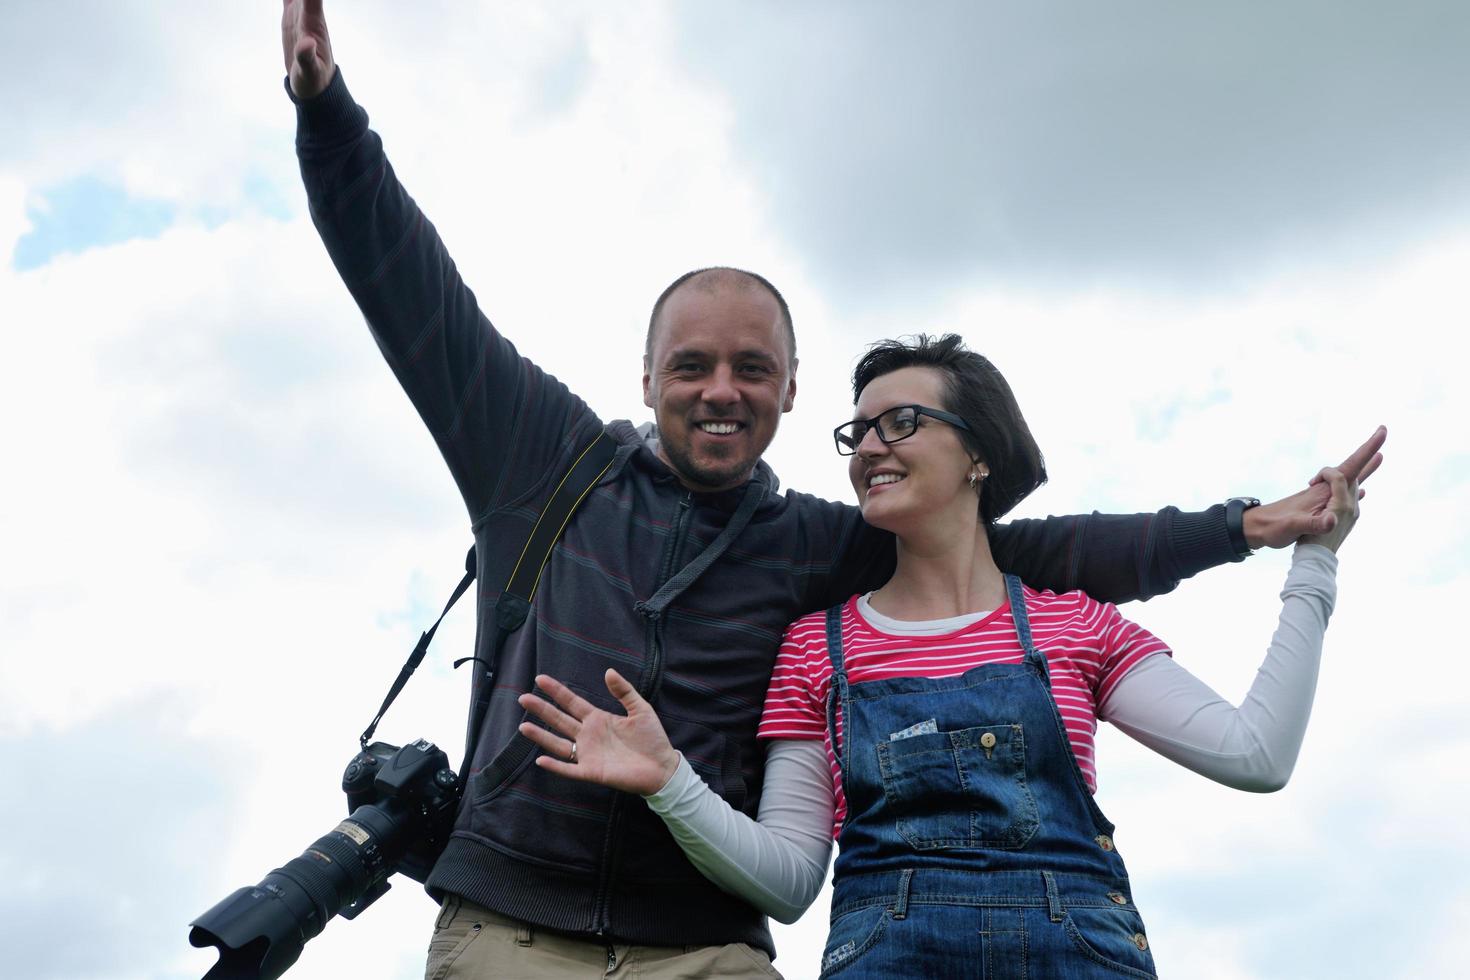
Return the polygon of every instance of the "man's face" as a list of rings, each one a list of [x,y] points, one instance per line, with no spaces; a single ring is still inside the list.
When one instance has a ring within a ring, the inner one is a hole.
[[[645,360],[643,387],[645,404],[654,410],[660,437],[660,456],[690,489],[709,492],[738,486],[747,479],[776,432],[780,415],[792,409],[795,392],[795,372],[777,302],[764,288],[742,285],[721,284],[711,291],[696,283],[683,286],[666,299],[654,331],[652,350]]]

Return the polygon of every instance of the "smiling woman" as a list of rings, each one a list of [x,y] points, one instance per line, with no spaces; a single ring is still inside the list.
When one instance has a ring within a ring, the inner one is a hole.
[[[976,481],[985,480],[985,492],[981,493],[978,513],[982,522],[991,525],[1047,480],[1044,460],[1007,381],[987,358],[967,350],[958,336],[953,334],[931,341],[924,337],[912,346],[896,340],[882,341],[869,348],[853,372],[854,397],[858,418],[870,411],[885,411],[906,401],[903,392],[911,391],[922,404],[950,406],[950,412],[921,411],[913,423],[918,429],[928,426],[927,419],[937,418],[954,428],[957,442],[974,462]],[[858,474],[867,455],[856,443],[849,475],[863,500]],[[879,436],[879,443],[887,446],[898,440]],[[845,453],[839,434],[839,453]],[[850,431],[861,442],[862,433]]]
[[[1281,623],[1251,695],[1236,709],[1175,663],[1166,644],[1085,593],[1035,591],[996,567],[989,541],[993,523],[1047,478],[1042,457],[1008,385],[992,364],[952,336],[883,342],[870,349],[854,371],[855,418],[833,431],[866,522],[895,534],[896,572],[881,588],[797,620],[787,631],[769,687],[759,734],[768,740],[767,775],[758,822],[724,804],[670,744],[649,704],[613,669],[605,679],[628,713],[613,717],[548,676],[536,680],[551,701],[528,694],[519,703],[549,728],[526,722],[519,731],[547,751],[536,764],[559,774],[642,793],[701,872],[783,922],[797,918],[822,886],[832,837],[840,843],[823,977],[971,976],[983,966],[988,977],[1155,975],[1150,945],[1110,823],[1092,798],[1098,781],[1093,736],[1105,718],[1156,752],[1228,786],[1259,792],[1281,788],[1294,766],[1312,701],[1322,638],[1335,596],[1336,550],[1357,519],[1358,483],[1378,466],[1382,429],[1341,470],[1324,469],[1330,531],[1300,537],[1283,596]],[[660,415],[687,420],[688,450],[712,474],[723,443],[763,409],[775,419],[775,384],[742,380],[742,341],[707,312],[685,317],[659,368]]]

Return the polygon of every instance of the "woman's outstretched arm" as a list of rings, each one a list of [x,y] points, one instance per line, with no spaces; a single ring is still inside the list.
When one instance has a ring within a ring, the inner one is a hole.
[[[1336,597],[1336,555],[1320,545],[1298,545],[1282,595],[1283,605],[1278,627],[1248,695],[1237,708],[1169,656],[1149,656],[1121,679],[1098,709],[1101,716],[1150,749],[1212,780],[1244,791],[1272,792],[1284,787],[1294,767],[1313,703],[1325,629]]]
[[[1205,776],[1232,787],[1255,792],[1271,792],[1284,787],[1292,772],[1301,746],[1314,697],[1324,633],[1336,599],[1337,550],[1357,521],[1359,493],[1357,482],[1335,469],[1324,469],[1318,479],[1330,488],[1329,519],[1325,532],[1300,538],[1281,597],[1283,606],[1267,655],[1246,698],[1237,708],[1168,657],[1150,656],[1122,678],[1099,706],[1099,714],[1151,749]]]

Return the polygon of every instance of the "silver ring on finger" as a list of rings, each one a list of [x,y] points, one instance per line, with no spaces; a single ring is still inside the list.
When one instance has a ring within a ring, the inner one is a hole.
[[[577,744],[574,740],[571,744],[571,748],[568,760],[570,764],[577,764]]]

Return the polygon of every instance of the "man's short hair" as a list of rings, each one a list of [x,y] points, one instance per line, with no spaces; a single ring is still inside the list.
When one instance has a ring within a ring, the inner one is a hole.
[[[763,276],[749,271],[731,267],[716,266],[698,269],[685,273],[674,280],[658,297],[652,309],[645,341],[645,357],[651,358],[653,341],[658,320],[669,297],[681,287],[687,284],[694,288],[703,288],[710,292],[726,287],[749,288],[753,286],[764,288],[775,300],[778,306],[780,320],[785,329],[791,363],[796,359],[796,343],[792,318],[787,302],[773,284]]]

